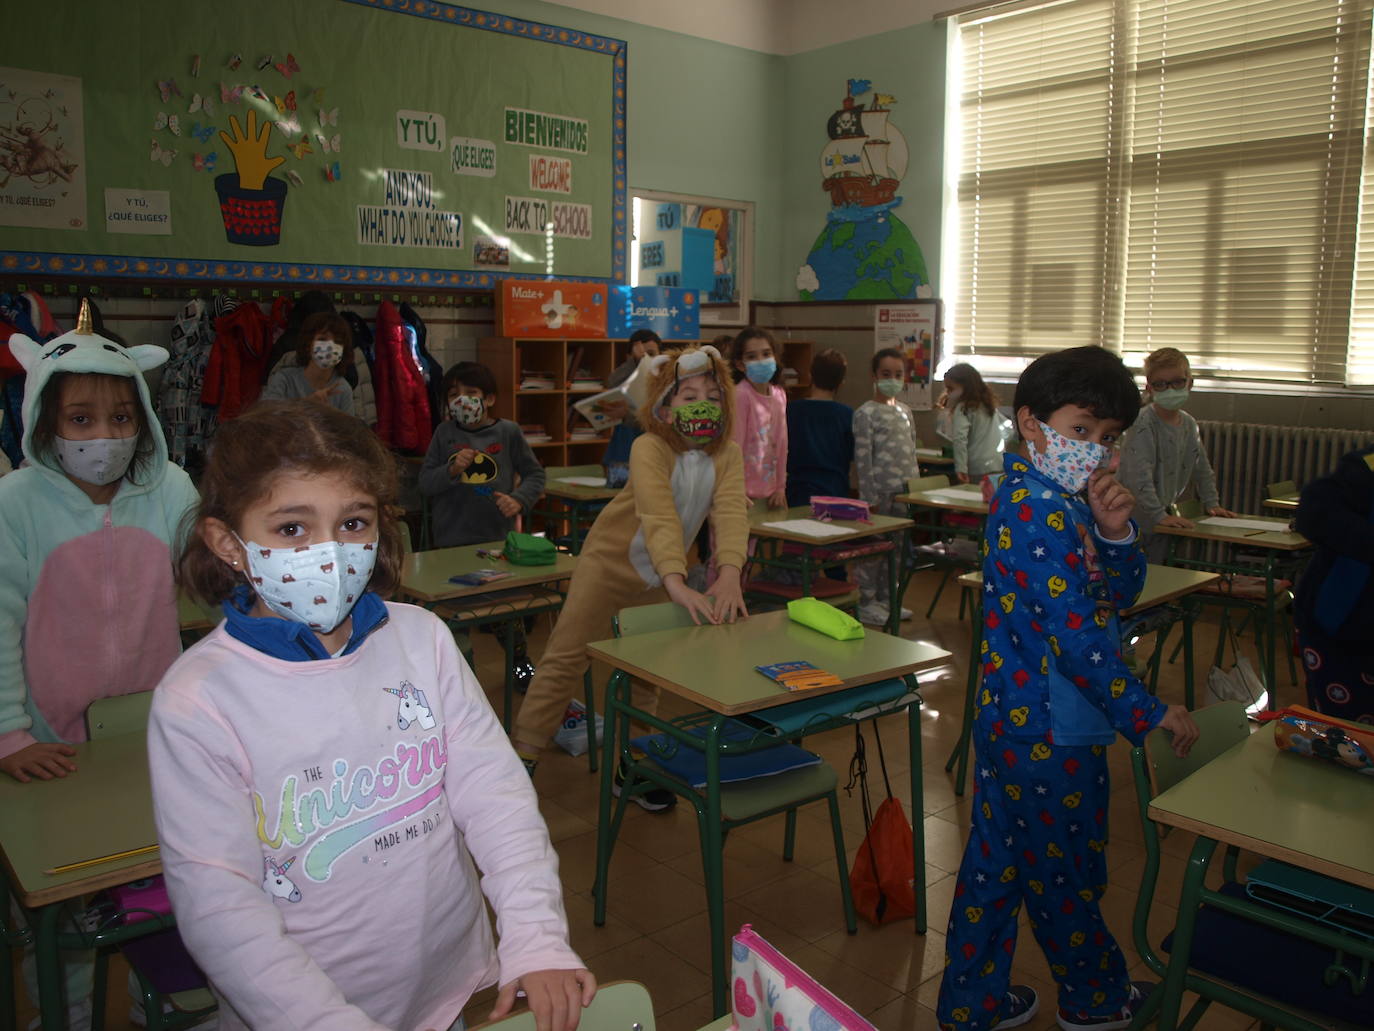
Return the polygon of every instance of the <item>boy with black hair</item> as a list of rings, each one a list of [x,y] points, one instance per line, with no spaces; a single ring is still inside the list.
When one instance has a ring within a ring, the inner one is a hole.
[[[1116,612],[1134,602],[1145,580],[1146,562],[1130,515],[1135,499],[1116,479],[1117,443],[1140,409],[1138,391],[1119,357],[1091,345],[1043,355],[1023,372],[1013,402],[1023,453],[1005,455],[1006,476],[990,504],[985,543],[983,666],[975,718],[975,803],[970,836],[958,876],[947,938],[947,964],[936,1011],[942,1028],[963,1031],[1016,1027],[1031,1021],[1040,1005],[1032,987],[1009,984],[1019,912],[1023,904],[1059,989],[1057,1021],[1065,1031],[1107,1031],[1128,1026],[1153,986],[1130,981],[1123,955],[1102,919],[1098,904],[1108,882],[1105,856],[1109,786],[1106,748],[1119,732],[1136,744],[1156,725],[1172,731],[1174,751],[1185,756],[1199,733],[1186,709],[1156,700],[1122,661]]]
[[[834,399],[846,376],[848,360],[837,349],[825,349],[814,356],[811,367],[811,385],[808,398],[791,401],[786,408],[789,444],[787,470],[787,499],[789,506],[807,505],[812,496],[848,496],[850,469],[854,456],[853,409]]]

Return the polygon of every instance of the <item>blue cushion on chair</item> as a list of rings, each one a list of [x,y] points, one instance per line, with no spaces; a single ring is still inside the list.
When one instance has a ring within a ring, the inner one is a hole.
[[[745,753],[721,756],[719,766],[721,784],[725,784],[776,775],[797,769],[820,764],[822,760],[818,755],[789,743]],[[705,752],[660,733],[634,738],[631,743],[668,774],[698,789],[706,787],[706,761]],[[761,733],[758,729],[733,721],[726,721],[721,732],[721,741],[745,743],[755,740]],[[705,738],[705,728],[695,727],[688,732],[695,736]],[[664,755],[665,747],[671,754]]]

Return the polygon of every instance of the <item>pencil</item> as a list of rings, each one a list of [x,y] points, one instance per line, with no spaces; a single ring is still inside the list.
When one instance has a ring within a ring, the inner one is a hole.
[[[159,846],[155,844],[72,863],[61,865],[44,871],[45,875],[53,876],[96,865],[153,853],[159,851]]]

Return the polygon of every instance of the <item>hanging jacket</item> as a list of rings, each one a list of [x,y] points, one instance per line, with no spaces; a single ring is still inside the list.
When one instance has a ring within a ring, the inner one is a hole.
[[[443,386],[444,375],[442,366],[432,355],[427,346],[427,328],[423,320],[409,304],[402,303],[399,310],[403,321],[413,329],[415,336],[414,349],[418,363],[425,378],[431,418],[431,428],[437,427],[438,423],[445,417],[447,402]]]
[[[221,423],[233,418],[258,399],[264,377],[265,366],[269,356],[269,336],[270,320],[255,302],[247,302],[216,319],[214,325],[215,337],[207,364],[201,398],[203,403],[218,406],[217,419]]]
[[[374,386],[376,393],[379,437],[389,446],[408,453],[422,453],[427,450],[432,432],[430,410],[424,378],[412,355],[407,339],[406,328],[395,306],[390,301],[383,301],[378,309],[375,343],[376,353]]]
[[[220,294],[208,304],[198,299],[188,302],[173,322],[170,350],[172,357],[165,367],[158,388],[156,406],[167,442],[170,460],[185,468],[196,470],[202,467],[208,446],[216,426],[216,411],[201,401],[206,371],[215,337],[214,320],[238,307],[237,301]]]
[[[8,755],[38,741],[81,741],[86,735],[82,716],[93,700],[152,689],[181,651],[171,562],[185,515],[196,505],[196,493],[187,474],[167,461],[166,447],[142,372],[165,361],[167,351],[156,347],[121,348],[92,333],[71,332],[43,345],[16,334],[9,344],[28,371],[23,449],[29,465],[0,479],[0,625],[0,755]],[[108,505],[97,505],[60,470],[52,456],[35,450],[31,433],[45,387],[53,375],[64,372],[108,374],[132,379],[155,448],[149,459],[134,466]]]

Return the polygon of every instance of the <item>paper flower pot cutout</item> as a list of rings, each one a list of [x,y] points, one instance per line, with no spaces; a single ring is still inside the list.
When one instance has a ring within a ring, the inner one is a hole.
[[[240,184],[238,173],[227,173],[214,178],[228,243],[255,246],[270,246],[280,243],[282,218],[288,187],[284,180],[268,177],[260,190],[245,190]]]

